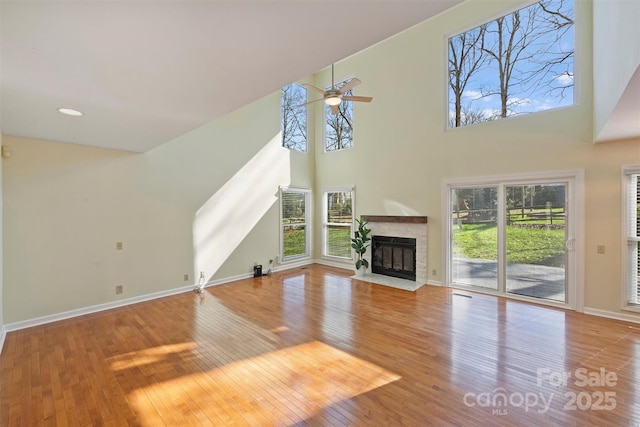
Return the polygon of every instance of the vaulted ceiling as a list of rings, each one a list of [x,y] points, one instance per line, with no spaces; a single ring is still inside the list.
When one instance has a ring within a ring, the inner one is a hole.
[[[276,90],[284,85],[302,78],[458,4],[463,0],[366,0],[349,0],[119,1],[102,0],[54,1],[1,0],[0,4],[1,70],[1,104],[0,127],[5,134],[141,152],[151,149]],[[81,118],[65,116],[56,111],[62,106],[84,112]]]

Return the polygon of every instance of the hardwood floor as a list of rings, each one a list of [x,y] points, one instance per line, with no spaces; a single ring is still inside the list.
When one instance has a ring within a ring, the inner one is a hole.
[[[481,425],[640,426],[640,326],[491,296],[429,286],[410,292],[350,279],[350,271],[316,265],[210,288],[202,295],[187,293],[7,334],[0,360],[0,422],[2,426],[104,426],[359,425],[382,426],[411,425]]]

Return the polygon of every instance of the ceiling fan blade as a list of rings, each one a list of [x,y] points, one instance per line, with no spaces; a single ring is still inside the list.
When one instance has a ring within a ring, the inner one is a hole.
[[[315,91],[324,95],[325,91],[310,84],[304,83],[301,85],[307,88]]]
[[[342,99],[348,101],[368,102],[371,102],[373,98],[369,96],[342,96]]]
[[[324,99],[325,98],[320,98],[318,99],[309,101],[302,104],[295,105],[297,106],[295,107],[300,107],[308,105],[312,103],[318,102],[319,101],[323,101]]]
[[[345,85],[338,89],[338,93],[340,94],[344,93],[353,88],[361,83],[361,81],[357,78],[352,78],[352,79],[348,81]]]
[[[331,108],[331,113],[335,115],[336,114],[339,112],[339,106],[337,105],[332,105]]]

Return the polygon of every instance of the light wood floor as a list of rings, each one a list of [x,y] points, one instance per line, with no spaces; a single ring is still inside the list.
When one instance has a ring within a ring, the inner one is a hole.
[[[466,426],[487,425],[636,426],[640,424],[640,326],[490,296],[428,286],[409,292],[349,279],[352,272],[316,265],[207,289],[203,295],[188,293],[7,334],[0,362],[0,425],[5,426],[188,426],[275,425]],[[560,379],[570,373],[565,386]],[[582,384],[586,376],[593,384]]]

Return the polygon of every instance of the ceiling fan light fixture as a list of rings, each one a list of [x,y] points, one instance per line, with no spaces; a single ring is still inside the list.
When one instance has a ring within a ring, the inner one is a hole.
[[[330,106],[336,106],[340,104],[341,103],[341,99],[340,97],[336,95],[333,95],[326,98],[325,99],[325,103]]]

